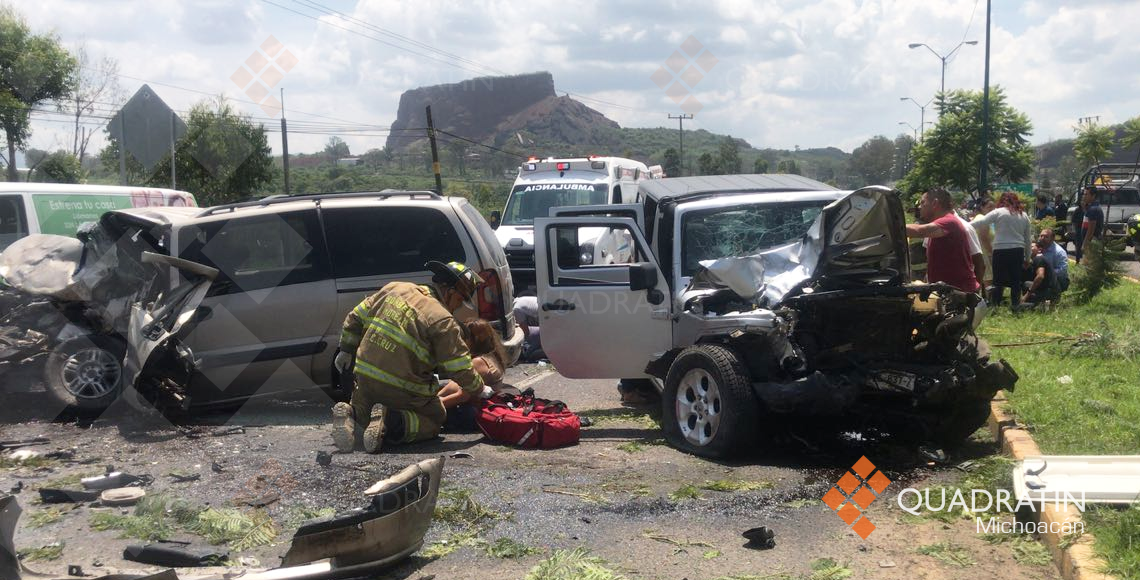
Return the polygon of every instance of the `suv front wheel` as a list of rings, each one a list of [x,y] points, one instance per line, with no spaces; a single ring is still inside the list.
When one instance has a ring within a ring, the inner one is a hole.
[[[48,395],[57,402],[73,410],[84,411],[103,411],[121,394],[123,378],[123,360],[127,346],[120,341],[106,336],[87,336],[66,341],[57,346],[48,356],[44,370],[44,381]]]
[[[669,443],[678,449],[704,457],[721,458],[736,454],[752,444],[755,439],[759,414],[759,404],[751,388],[750,376],[734,350],[723,346],[707,344],[689,347],[677,357],[669,369],[662,398],[663,412],[662,422],[665,436]]]

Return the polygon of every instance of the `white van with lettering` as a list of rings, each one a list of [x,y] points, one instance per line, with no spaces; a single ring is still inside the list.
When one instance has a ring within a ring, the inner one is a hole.
[[[76,184],[14,183],[0,183],[0,252],[12,243],[30,234],[52,234],[75,237],[78,227],[85,223],[95,223],[107,211],[134,208],[164,206],[197,206],[197,201],[192,193],[169,189],[127,186],[111,186]]]
[[[531,158],[521,166],[502,214],[497,217],[496,235],[506,254],[518,292],[534,286],[535,274],[533,219],[549,217],[551,208],[569,206],[590,206],[636,202],[638,183],[663,176],[660,166],[649,167],[638,161],[623,158],[590,156],[579,158]],[[622,249],[611,240],[599,240],[606,229],[599,229],[593,236],[585,235],[581,239],[580,252],[590,256],[584,263],[623,262]],[[629,245],[624,243],[624,251],[628,252]]]

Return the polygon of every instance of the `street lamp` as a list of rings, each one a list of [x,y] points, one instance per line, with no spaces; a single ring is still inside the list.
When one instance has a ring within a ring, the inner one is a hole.
[[[941,88],[940,92],[944,94],[945,88],[945,72],[948,59],[954,55],[963,45],[975,45],[979,42],[973,40],[961,42],[948,53],[944,56],[940,54],[928,45],[923,43],[912,43],[907,46],[911,49],[920,47],[924,47],[937,57],[942,62]]]
[[[900,125],[905,125],[912,129],[914,133],[914,138],[917,143],[918,139],[918,129],[908,122],[904,121],[901,121],[897,123]]]
[[[908,97],[901,97],[899,101],[910,101],[914,104],[920,108],[920,130],[924,136],[925,124],[926,126],[925,117],[925,108],[934,100],[932,99],[925,104],[921,104],[912,98]]]

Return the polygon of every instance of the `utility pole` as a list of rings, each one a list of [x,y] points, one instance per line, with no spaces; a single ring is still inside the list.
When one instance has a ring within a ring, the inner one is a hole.
[[[430,105],[426,107],[427,133],[429,140],[432,158],[432,164],[436,185],[436,192],[442,196],[443,190],[441,175],[441,168],[439,160],[436,137],[431,112]]]
[[[289,158],[287,134],[287,127],[285,115],[283,87],[280,89],[281,101],[281,128],[282,140],[283,162],[284,188],[284,193],[287,197],[290,193],[289,166]]]
[[[176,182],[176,170],[175,139],[176,131],[175,133],[176,122],[175,124],[176,113],[171,111],[170,123],[171,137],[170,145],[171,157],[171,178],[172,180],[171,189],[177,189]]]
[[[126,154],[125,149],[126,137],[124,116],[120,110],[119,115],[120,135],[119,144],[119,163],[120,185],[127,185],[126,162]],[[10,163],[16,163],[13,158]]]
[[[679,126],[679,154],[681,169],[681,176],[683,176],[685,172],[683,142],[683,121],[686,119],[693,119],[693,114],[682,114],[675,116],[669,114],[668,119],[677,119]]]
[[[989,93],[990,56],[991,36],[991,0],[987,0],[985,52],[985,66],[983,100],[983,129],[981,149],[979,185],[978,190],[979,196],[988,190],[988,163],[989,143],[991,128]]]

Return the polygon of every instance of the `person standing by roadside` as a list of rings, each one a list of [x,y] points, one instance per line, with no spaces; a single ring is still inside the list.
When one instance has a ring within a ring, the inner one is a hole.
[[[965,292],[977,292],[979,287],[969,249],[968,235],[962,221],[953,214],[951,196],[944,188],[935,187],[923,194],[920,201],[920,218],[926,223],[920,224],[906,224],[906,235],[911,238],[929,238],[927,249],[927,281],[932,282],[943,282]]]
[[[979,227],[975,224],[980,218],[992,211],[997,206],[988,193],[978,200],[978,213],[971,221],[971,228],[976,233],[982,252],[984,264],[983,274],[977,277],[983,289],[988,289],[992,283],[993,270],[991,261],[993,250],[993,227],[988,225]]]
[[[1056,194],[1053,204],[1054,217],[1059,224],[1067,220],[1068,218],[1068,206],[1062,194]]]
[[[1084,191],[1082,202],[1083,208],[1082,231],[1081,236],[1078,240],[1079,248],[1077,254],[1078,258],[1088,252],[1089,246],[1094,239],[1100,239],[1103,231],[1104,214],[1097,200],[1096,188],[1092,186],[1087,186]]]
[[[1070,238],[1073,242],[1076,262],[1080,263],[1082,255],[1082,243],[1084,236],[1083,226],[1084,206],[1084,199],[1083,194],[1077,199],[1077,204],[1071,217],[1070,226],[1070,230],[1072,234]]]
[[[994,280],[989,303],[995,306],[1001,302],[1006,287],[1011,288],[1011,307],[1016,308],[1020,301],[1022,272],[1029,262],[1032,239],[1030,221],[1023,208],[1019,198],[1012,192],[1004,192],[998,202],[997,208],[974,222],[976,228],[993,225],[994,231],[992,266]]]
[[[1040,231],[1037,244],[1043,258],[1053,271],[1058,287],[1059,293],[1067,290],[1070,284],[1068,269],[1068,259],[1067,252],[1059,244],[1055,243],[1055,238],[1053,230],[1047,228]]]
[[[1055,217],[1053,208],[1049,207],[1047,199],[1041,195],[1037,195],[1035,202],[1034,219],[1039,220],[1044,219],[1047,217]]]

